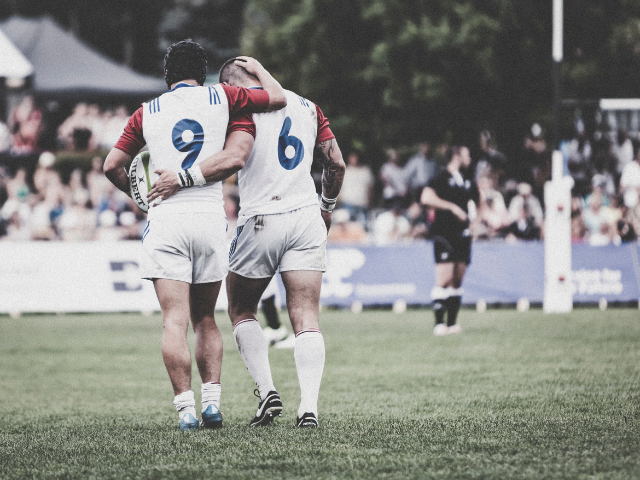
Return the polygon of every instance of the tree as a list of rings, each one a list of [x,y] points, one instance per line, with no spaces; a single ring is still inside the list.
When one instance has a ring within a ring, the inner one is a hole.
[[[533,2],[525,0],[358,0],[343,2],[336,0],[249,0],[245,11],[242,50],[259,58],[285,85],[319,104],[331,120],[331,124],[342,143],[374,153],[382,151],[385,146],[415,143],[425,138],[438,141],[450,140],[475,145],[480,128],[489,128],[497,132],[499,145],[510,156],[518,154],[524,136],[533,122],[539,122],[549,130],[552,124],[553,98],[551,47],[551,1]],[[562,88],[564,98],[592,98],[639,95],[636,86],[640,65],[640,4],[637,0],[613,0],[604,5],[598,0],[565,0],[565,55]]]

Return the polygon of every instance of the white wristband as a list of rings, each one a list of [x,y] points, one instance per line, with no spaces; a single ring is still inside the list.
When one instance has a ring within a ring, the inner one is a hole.
[[[182,188],[188,187],[205,185],[206,181],[204,175],[203,175],[199,166],[196,166],[191,168],[183,170],[177,173],[178,181]]]
[[[321,194],[321,198],[320,207],[321,210],[329,213],[333,211],[336,205],[336,203],[337,199],[330,199],[326,198],[323,194]]]

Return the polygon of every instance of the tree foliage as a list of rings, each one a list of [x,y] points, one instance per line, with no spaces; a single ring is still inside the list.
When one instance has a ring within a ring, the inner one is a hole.
[[[289,88],[317,102],[329,117],[340,140],[350,148],[380,152],[382,147],[404,145],[427,139],[475,144],[479,129],[488,128],[497,133],[499,145],[509,152],[518,153],[523,138],[534,120],[549,128],[552,123],[553,92],[551,48],[552,18],[551,1],[507,0],[354,0],[347,2],[335,0],[249,0],[245,12],[242,51],[257,57]],[[605,4],[597,0],[565,0],[565,57],[562,86],[564,97],[580,99],[639,95],[636,78],[640,72],[640,26],[637,0],[613,0]]]
[[[408,145],[422,140],[463,142],[474,146],[479,129],[488,128],[496,133],[499,146],[509,155],[515,155],[532,122],[540,122],[548,131],[553,121],[553,91],[551,50],[552,0],[138,0],[0,0],[0,19],[15,14],[30,16],[50,15],[103,53],[144,73],[160,74],[164,49],[172,42],[189,37],[203,44],[210,54],[212,75],[223,60],[237,53],[255,55],[287,87],[319,104],[329,119],[344,149],[358,149],[375,157],[386,147]],[[640,97],[640,0],[564,0],[564,59],[562,71],[562,93],[564,98]],[[565,129],[570,133],[570,119]]]

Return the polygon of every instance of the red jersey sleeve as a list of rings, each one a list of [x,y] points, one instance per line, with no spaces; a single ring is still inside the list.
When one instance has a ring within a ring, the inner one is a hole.
[[[114,147],[119,149],[132,156],[135,156],[146,143],[143,136],[142,125],[143,110],[141,106],[130,118],[120,138],[117,142]]]
[[[332,132],[329,126],[329,121],[324,115],[320,108],[316,104],[317,120],[317,132],[316,145],[322,142],[335,138],[335,136]]]
[[[248,112],[264,112],[267,108],[269,104],[269,93],[262,89],[249,89],[241,87],[234,87],[222,84],[222,87],[227,97],[229,106],[229,114]]]
[[[256,127],[251,114],[240,114],[231,118],[228,126],[226,136],[235,131],[244,131],[250,134],[255,138],[256,132]]]

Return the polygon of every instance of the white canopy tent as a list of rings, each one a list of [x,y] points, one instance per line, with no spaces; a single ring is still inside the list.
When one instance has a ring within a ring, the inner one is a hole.
[[[0,122],[6,121],[7,112],[12,106],[12,96],[9,89],[19,88],[25,85],[27,79],[34,75],[34,69],[31,63],[4,33],[0,28]]]
[[[21,80],[33,74],[34,70],[32,65],[29,61],[4,33],[0,29],[0,76],[10,80],[9,81]]]

